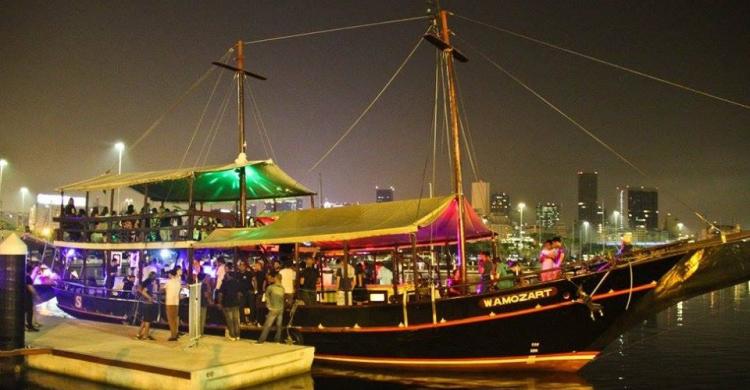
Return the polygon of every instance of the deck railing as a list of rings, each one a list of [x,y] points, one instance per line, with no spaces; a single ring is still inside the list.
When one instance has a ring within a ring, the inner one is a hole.
[[[56,240],[63,241],[105,243],[121,243],[200,240],[217,227],[235,227],[237,219],[234,213],[191,210],[163,213],[152,213],[110,216],[66,216],[54,218],[60,225],[55,234]]]

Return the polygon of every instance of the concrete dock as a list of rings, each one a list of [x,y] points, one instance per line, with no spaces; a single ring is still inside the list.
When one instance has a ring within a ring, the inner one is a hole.
[[[200,339],[197,346],[191,347],[187,336],[182,336],[178,342],[167,342],[168,332],[163,330],[152,330],[155,341],[143,341],[134,339],[137,327],[101,323],[74,319],[43,317],[41,331],[37,333],[26,333],[26,341],[33,349],[26,352],[27,366],[35,369],[122,387],[146,389],[227,389],[249,387],[310,372],[315,350],[311,347],[270,343],[256,344],[249,340],[232,341],[216,336],[206,336]]]

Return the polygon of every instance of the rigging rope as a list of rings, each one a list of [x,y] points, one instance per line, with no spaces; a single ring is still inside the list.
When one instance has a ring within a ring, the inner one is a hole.
[[[624,66],[573,50],[569,49],[550,43],[519,33],[483,22],[460,15],[454,15],[458,18],[490,28],[520,38],[551,48],[558,50],[608,66],[636,75],[659,82],[687,91],[746,109],[750,109],[750,105],[741,103],[736,101],[703,91],[675,82]]]
[[[320,30],[309,32],[293,34],[282,36],[267,38],[244,42],[245,45],[248,45],[267,42],[275,41],[321,34],[348,30],[392,24],[403,22],[428,19],[433,18],[433,16],[422,16],[376,22],[328,29]]]
[[[202,111],[198,121],[191,136],[190,140],[181,158],[179,165],[177,169],[181,169],[183,166],[189,152],[199,131],[212,100],[214,96],[216,90],[223,76],[223,72],[219,72],[219,75],[212,89],[208,99]],[[170,185],[164,200],[167,201],[170,197],[174,187],[175,183],[173,180]],[[222,62],[226,56],[228,58],[228,53],[222,58]]]
[[[479,181],[479,177],[478,164],[472,136],[469,128],[468,119],[466,112],[458,78],[454,69],[454,77],[460,110],[458,110],[464,114],[458,117],[459,126],[464,140],[464,144],[475,181]]]
[[[143,134],[133,142],[129,148],[131,150],[138,146],[164,119],[169,113],[173,112],[176,107],[200,85],[203,81],[207,79],[210,74],[217,68],[213,65],[181,95],[164,111],[150,127],[145,130]],[[222,57],[226,56],[229,52],[228,50]]]
[[[216,115],[213,119],[200,150],[199,151],[196,157],[194,165],[199,166],[204,165],[209,154],[206,148],[210,140],[211,144],[213,143],[213,139],[218,131],[218,122],[224,115],[225,110],[228,105],[233,87],[233,83],[228,83],[227,90],[217,110]]]
[[[225,118],[226,118],[225,114],[228,107],[230,99],[226,99],[224,106],[221,109],[221,111],[218,117],[218,121],[215,126],[212,134],[211,139],[208,145],[201,165],[205,165],[207,161],[211,151],[212,147],[222,125]]]
[[[267,143],[270,154],[268,157],[273,159],[278,164],[278,160],[273,147],[266,127],[261,114],[259,105],[258,105],[254,94],[251,88],[248,88],[249,97],[250,97],[253,108],[253,116],[256,120],[256,124],[259,128],[259,134],[260,132],[262,143],[265,139],[264,148],[265,151],[265,143]]]
[[[513,80],[548,106],[558,113],[583,132],[616,156],[622,161],[632,168],[645,178],[653,179],[652,177],[629,160],[574,119],[529,86],[517,77],[508,71],[481,51],[469,44],[465,40],[461,39],[462,42],[475,51],[484,59],[507,76]],[[697,217],[713,229],[720,231],[715,225],[707,219],[696,209],[688,204],[675,194],[668,190],[664,190],[665,193],[688,209]]]
[[[308,171],[308,174],[315,169],[321,162],[327,158],[330,154],[359,123],[389,87],[405,66],[419,47],[424,39],[420,36],[418,41],[384,86],[367,106],[364,110],[338,139],[328,150]],[[430,30],[428,29],[425,33]]]
[[[269,151],[264,138],[262,129],[261,128],[255,108],[255,107],[252,103],[252,98],[251,101],[251,114],[256,126],[263,150],[265,154],[266,158],[271,158]]]
[[[199,130],[202,124],[209,107],[212,101],[218,86],[223,76],[224,72],[219,72],[219,75],[211,91],[208,99],[202,111],[198,121],[193,132],[188,145],[185,150],[182,156],[179,164],[178,169],[182,168],[190,149],[192,146]],[[220,62],[225,62],[225,57],[228,57],[229,53],[228,51],[220,60]]]
[[[621,154],[604,141],[591,132],[585,127],[548,100],[525,83],[479,50],[462,40],[466,44],[473,49],[484,59],[536,97],[570,122],[579,129],[593,139],[602,146],[617,156],[622,161],[635,170],[640,174],[644,176],[648,176],[645,172]]]

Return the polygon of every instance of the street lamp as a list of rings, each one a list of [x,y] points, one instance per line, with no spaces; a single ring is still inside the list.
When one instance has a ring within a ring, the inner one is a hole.
[[[115,144],[115,148],[118,152],[118,175],[121,175],[122,171],[122,157],[125,146],[123,142],[118,142]],[[118,187],[117,192],[117,207],[119,208],[121,207],[120,202],[120,190]]]
[[[3,173],[4,167],[8,164],[7,160],[3,159],[0,159],[0,211],[2,208],[2,183]]]
[[[28,193],[29,192],[27,187],[21,187],[20,190],[22,201],[21,206],[21,210],[19,214],[19,217],[22,223],[22,225],[25,225],[24,220],[25,200],[25,198]]]
[[[519,229],[519,236],[522,240],[523,234],[523,212],[526,206],[525,203],[522,202],[518,204],[518,210],[520,214]]]
[[[27,187],[21,187],[20,190],[21,195],[22,199],[22,203],[21,212],[22,210],[22,213],[25,208],[25,198],[29,191]]]
[[[613,211],[613,216],[615,228],[614,232],[615,234],[615,238],[617,238],[618,234],[619,227],[618,220],[620,217],[620,212],[618,211]]]

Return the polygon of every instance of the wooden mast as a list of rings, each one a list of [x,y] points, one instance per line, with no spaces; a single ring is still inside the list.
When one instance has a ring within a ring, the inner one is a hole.
[[[448,94],[450,117],[450,127],[452,155],[454,174],[454,189],[457,205],[457,258],[460,263],[461,285],[462,283],[464,293],[468,290],[466,286],[467,279],[466,270],[465,248],[464,215],[464,205],[463,182],[461,164],[461,152],[460,145],[457,103],[453,61],[454,50],[450,44],[450,31],[448,27],[448,11],[441,9],[438,15],[440,30],[440,38],[446,46],[443,50],[443,58],[446,68],[448,87]]]
[[[238,124],[239,140],[239,156],[244,156],[246,160],[245,120],[244,113],[244,66],[243,43],[240,39],[236,44],[236,63],[238,70],[236,71],[237,83]],[[239,168],[239,190],[240,188],[239,211],[240,216],[239,227],[246,227],[247,212],[246,177],[245,166]]]

